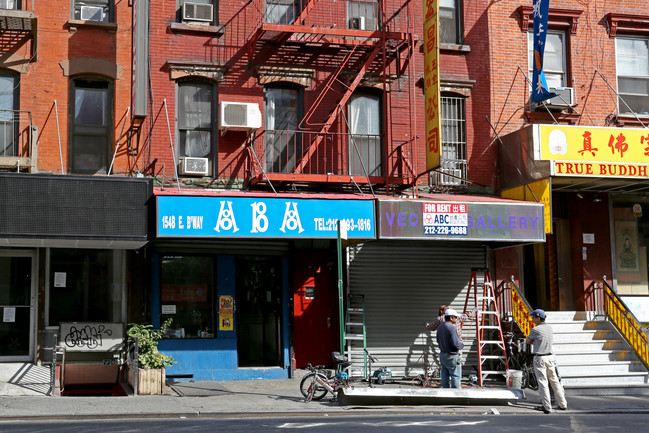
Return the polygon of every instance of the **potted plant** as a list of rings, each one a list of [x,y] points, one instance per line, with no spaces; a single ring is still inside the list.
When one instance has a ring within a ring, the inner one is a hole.
[[[175,362],[172,357],[158,351],[158,341],[164,336],[166,331],[171,325],[172,319],[167,319],[159,330],[155,330],[152,325],[130,324],[126,335],[137,340],[138,359],[137,360],[137,394],[146,395],[164,394],[165,388],[165,377],[166,379],[165,367],[173,365]],[[133,368],[129,368],[129,383],[135,390],[135,373]]]

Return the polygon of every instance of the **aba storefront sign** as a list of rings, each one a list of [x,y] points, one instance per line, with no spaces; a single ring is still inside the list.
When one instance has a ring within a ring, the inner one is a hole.
[[[348,238],[375,239],[375,216],[373,200],[307,199],[289,198],[169,196],[157,196],[157,237],[202,237],[299,238],[337,238],[338,220],[344,223],[347,229]]]
[[[444,239],[498,241],[545,241],[544,216],[543,204],[526,203],[456,202],[444,202],[413,200],[380,200],[378,205],[379,209],[379,237],[386,239],[410,238],[415,239]]]

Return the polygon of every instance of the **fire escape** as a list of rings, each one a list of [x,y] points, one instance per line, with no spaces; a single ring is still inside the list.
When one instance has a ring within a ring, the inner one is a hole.
[[[269,184],[274,185],[316,184],[336,188],[384,188],[387,193],[414,185],[416,176],[415,87],[413,57],[415,42],[412,2],[405,0],[390,1],[386,0],[333,2],[321,0],[253,0],[250,7],[259,12],[254,30],[246,41],[248,67],[261,83],[297,81],[304,86],[304,106],[292,122],[264,122],[263,130],[250,136],[248,143],[249,158],[248,179],[250,186]],[[359,94],[372,96],[354,101]],[[281,113],[275,112],[275,116],[281,120]]]
[[[22,111],[5,107],[0,107],[0,169],[14,171],[37,171],[37,154],[36,145],[37,135],[30,111]],[[37,20],[32,10],[16,10],[17,2],[3,2],[0,8],[0,51],[8,58],[4,60],[9,64],[22,66],[25,72],[30,62],[36,61],[37,33]],[[20,51],[20,48],[29,44],[29,50]],[[15,55],[12,59],[11,54]]]

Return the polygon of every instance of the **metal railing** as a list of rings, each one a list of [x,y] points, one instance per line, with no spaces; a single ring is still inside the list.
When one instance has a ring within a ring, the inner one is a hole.
[[[507,317],[511,317],[516,323],[521,331],[525,336],[529,335],[533,325],[529,317],[529,313],[533,310],[516,284],[513,276],[510,276],[510,282],[502,281],[497,287],[495,291],[496,300],[496,304],[501,314]]]
[[[649,368],[649,351],[648,338],[644,328],[641,323],[630,310],[624,302],[607,282],[606,277],[604,277],[603,284],[598,287],[594,286],[593,295],[593,301],[602,300],[601,307],[610,320],[627,342],[633,349],[646,368]],[[594,303],[595,308],[600,306]]]
[[[292,130],[264,130],[250,141],[252,150],[259,160],[258,164],[253,160],[250,168],[253,178],[262,171],[268,174],[277,173],[290,173],[298,175],[325,175],[383,177],[387,171],[391,177],[409,178],[413,175],[407,166],[407,162],[402,152],[389,152],[388,161],[384,164],[383,136],[368,134],[327,133]],[[302,161],[310,147],[318,138],[320,143],[310,154],[306,162]],[[302,165],[302,170],[297,169]]]

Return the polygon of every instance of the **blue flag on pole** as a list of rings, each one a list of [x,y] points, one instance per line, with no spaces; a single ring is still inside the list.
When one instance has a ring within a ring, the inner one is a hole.
[[[538,103],[556,96],[555,93],[549,92],[545,76],[543,70],[543,62],[544,52],[547,30],[547,25],[549,9],[549,0],[533,0],[533,29],[534,33],[533,38],[534,42],[533,65],[532,88],[532,101]]]

